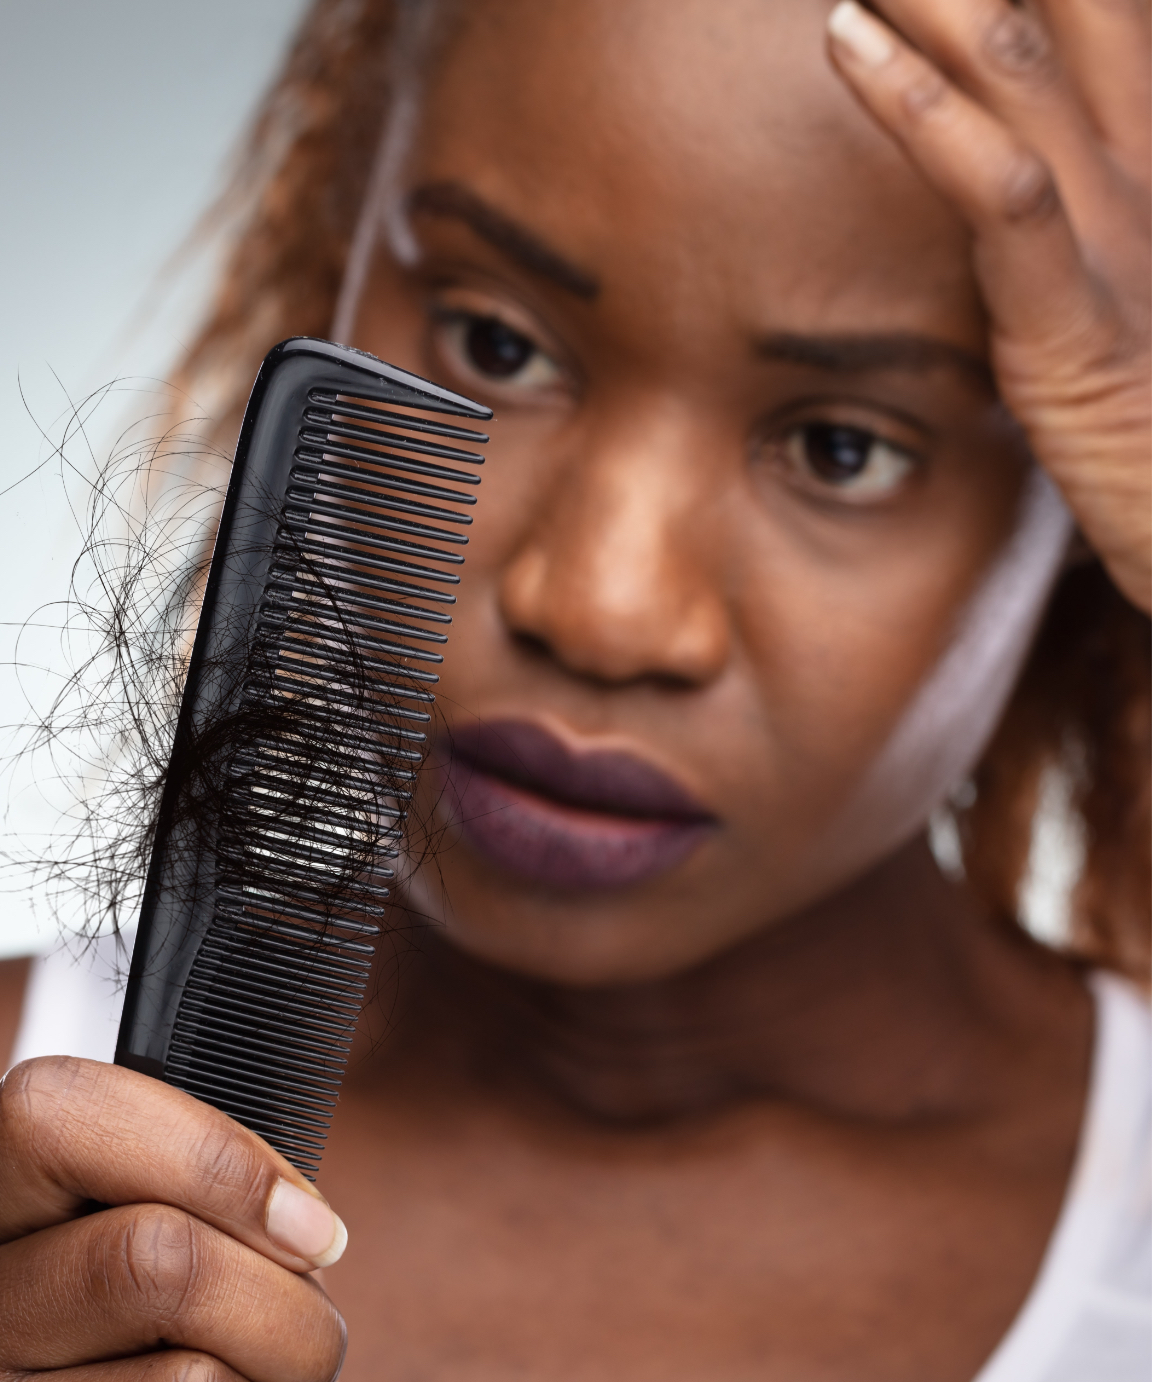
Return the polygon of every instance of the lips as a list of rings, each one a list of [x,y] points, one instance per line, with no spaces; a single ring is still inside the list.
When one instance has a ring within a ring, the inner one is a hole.
[[[611,889],[636,884],[669,870],[687,858],[715,828],[717,822],[694,797],[662,771],[633,755],[609,751],[576,752],[543,728],[527,722],[499,720],[452,733],[441,802],[472,848],[491,863],[532,882],[556,889]]]

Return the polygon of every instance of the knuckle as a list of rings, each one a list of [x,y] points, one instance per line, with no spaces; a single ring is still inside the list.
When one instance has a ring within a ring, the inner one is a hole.
[[[1001,10],[985,25],[980,42],[981,52],[992,67],[1009,76],[1045,80],[1051,76],[1054,70],[1052,46],[1043,27],[1033,15],[1021,9],[1010,8]]]
[[[1001,219],[1010,223],[1030,222],[1040,223],[1053,219],[1062,208],[1058,188],[1052,173],[1041,159],[1031,153],[1021,152],[1012,159],[1000,177],[995,210]]]
[[[197,1286],[203,1267],[196,1221],[185,1212],[163,1205],[135,1206],[115,1216],[108,1235],[103,1239],[93,1267],[115,1307],[159,1324],[177,1320]]]
[[[185,1144],[187,1155],[205,1183],[228,1194],[229,1198],[244,1203],[251,1197],[262,1198],[266,1190],[267,1172],[247,1131],[230,1119],[207,1106],[196,1106],[194,1125],[187,1130]]]
[[[909,81],[902,92],[902,104],[908,116],[915,120],[921,119],[942,106],[949,92],[948,82],[935,70],[926,69],[916,73]]]

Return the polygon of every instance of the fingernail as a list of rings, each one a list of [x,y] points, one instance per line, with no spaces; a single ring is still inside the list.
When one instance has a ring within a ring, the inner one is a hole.
[[[331,1265],[341,1257],[347,1244],[347,1232],[343,1223],[319,1196],[310,1194],[282,1178],[277,1183],[269,1202],[266,1220],[266,1231],[269,1237],[282,1248],[319,1268]]]
[[[832,37],[845,48],[864,66],[879,67],[891,59],[895,52],[895,46],[883,25],[853,0],[839,0],[829,15],[827,28]]]

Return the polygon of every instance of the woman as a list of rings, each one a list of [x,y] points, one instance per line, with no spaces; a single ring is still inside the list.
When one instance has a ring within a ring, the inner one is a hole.
[[[293,332],[333,334],[493,405],[499,418],[440,699],[446,727],[422,783],[425,813],[444,829],[434,867],[414,868],[323,1166],[321,1187],[349,1230],[259,1141],[177,1091],[98,1063],[32,1061],[3,1086],[0,1364],[18,1377],[333,1377],[359,1377],[1148,1377],[1139,1282],[1147,1011],[1116,972],[1142,972],[1147,918],[1148,617],[1147,13],[1138,5],[881,0],[877,7],[729,0],[420,3],[403,7],[318,4],[255,136],[249,222],[186,378],[221,381],[228,418],[265,347]],[[1075,778],[1090,842],[1069,955],[1043,949],[1012,922],[1041,770],[1061,762]],[[923,840],[927,814],[953,793],[968,881],[943,878]]]

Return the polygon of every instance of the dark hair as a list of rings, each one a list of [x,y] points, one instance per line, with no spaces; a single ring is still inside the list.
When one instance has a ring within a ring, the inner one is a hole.
[[[975,799],[958,813],[965,868],[971,881],[1006,918],[1017,918],[1042,775],[1051,766],[1067,772],[1085,833],[1085,864],[1075,893],[1069,950],[1086,959],[1144,979],[1148,963],[1152,824],[1149,804],[1152,740],[1152,646],[1149,619],[1124,599],[1094,560],[1067,572],[1057,587],[1018,689],[975,775]],[[230,445],[238,426],[246,388],[262,355],[275,341],[293,334],[327,335],[390,92],[392,44],[405,11],[420,0],[317,0],[302,24],[284,69],[262,106],[217,217],[226,217],[236,236],[207,319],[175,377],[180,390],[200,397],[211,387],[221,446]]]

